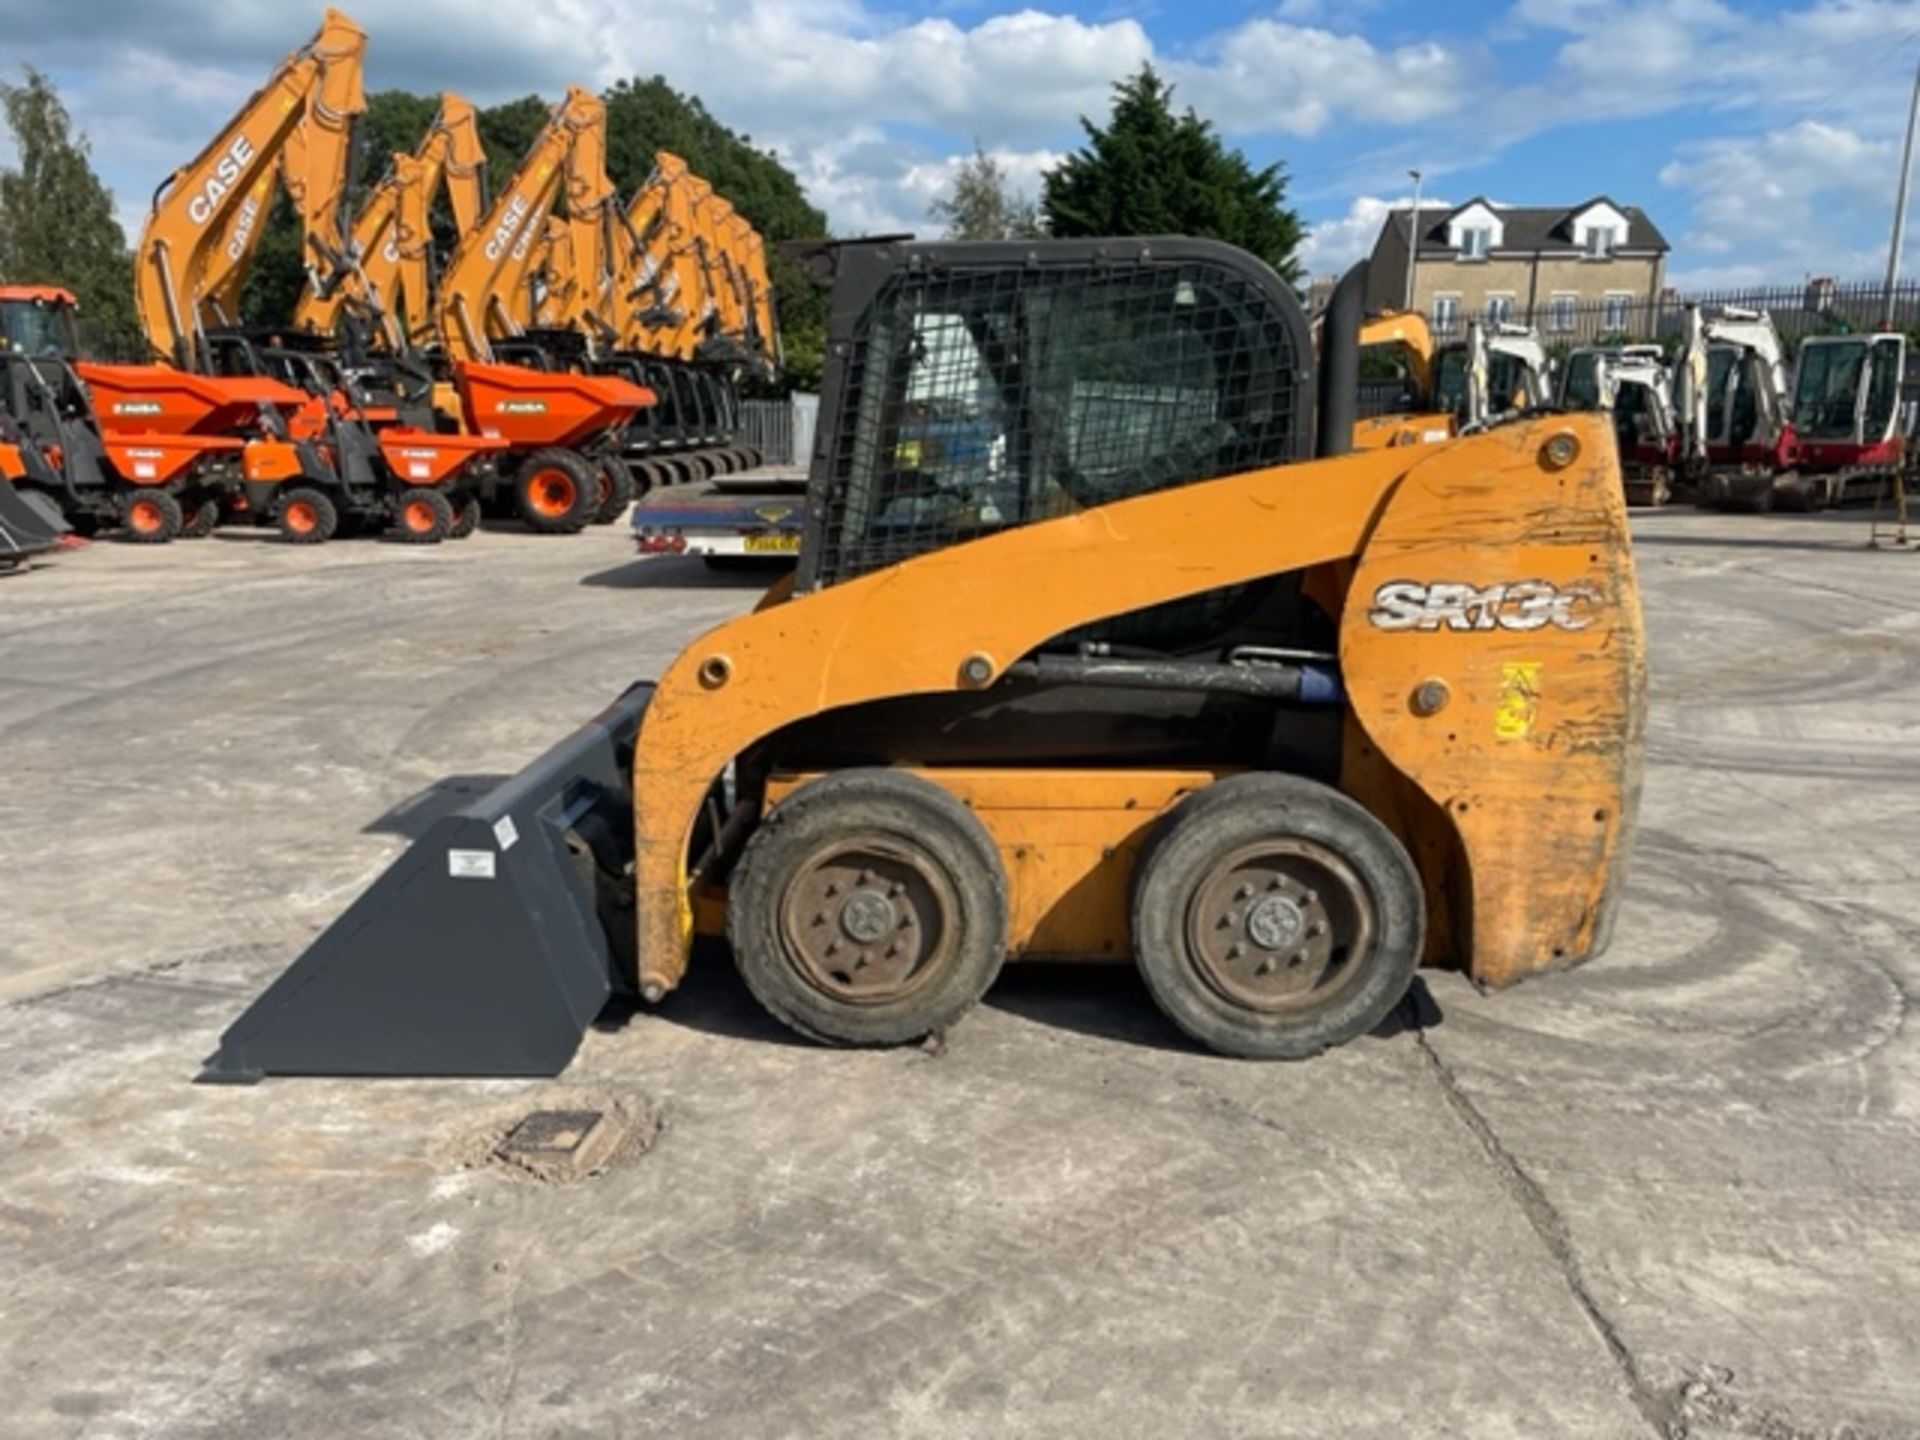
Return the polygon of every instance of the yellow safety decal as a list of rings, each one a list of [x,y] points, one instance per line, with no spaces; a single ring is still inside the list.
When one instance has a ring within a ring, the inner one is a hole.
[[[1539,662],[1508,662],[1502,664],[1499,701],[1495,716],[1495,736],[1502,741],[1524,740],[1531,732],[1538,718],[1540,698],[1540,674],[1542,667]]]

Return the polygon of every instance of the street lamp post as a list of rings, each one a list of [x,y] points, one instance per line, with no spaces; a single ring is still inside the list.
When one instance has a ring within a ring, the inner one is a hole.
[[[1917,68],[1904,143],[1887,267],[1882,322],[1885,329],[1893,329],[1896,316],[1896,296],[1906,224],[1906,214],[1915,138],[1916,125],[1920,123],[1920,68]]]
[[[1420,208],[1422,173],[1419,169],[1412,169],[1407,172],[1413,180],[1413,198],[1408,220],[1408,254],[1405,275],[1405,289],[1403,309],[1411,311],[1414,307],[1418,244],[1418,224]]]

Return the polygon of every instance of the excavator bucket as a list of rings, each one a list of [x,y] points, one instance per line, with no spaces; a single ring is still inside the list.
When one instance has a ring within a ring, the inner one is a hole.
[[[626,873],[632,853],[631,769],[634,738],[654,687],[642,683],[539,759],[479,800],[432,822],[419,839],[228,1028],[199,1078],[209,1082],[252,1083],[266,1075],[524,1077],[557,1075],[569,1063],[590,1023],[631,974],[632,888]]]

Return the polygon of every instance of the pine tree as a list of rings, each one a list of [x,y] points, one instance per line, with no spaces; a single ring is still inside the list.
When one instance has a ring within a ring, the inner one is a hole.
[[[0,83],[0,102],[18,154],[18,168],[0,169],[0,282],[58,284],[74,292],[89,344],[111,354],[137,353],[139,344],[132,299],[131,259],[124,232],[116,217],[112,197],[92,169],[87,138],[74,134],[69,116],[47,76],[29,67],[20,86]]]
[[[949,190],[929,203],[929,216],[945,226],[946,238],[957,240],[1000,240],[1036,238],[1042,231],[1037,206],[1027,194],[1011,189],[1005,168],[976,141],[974,154],[962,163]]]
[[[1298,215],[1285,205],[1286,175],[1278,163],[1255,170],[1240,151],[1228,148],[1191,107],[1176,115],[1172,104],[1173,90],[1148,64],[1132,77],[1115,85],[1113,110],[1104,129],[1082,116],[1088,144],[1045,175],[1042,207],[1049,231],[1056,236],[1180,234],[1226,240],[1262,258],[1291,283],[1301,278],[1295,254],[1304,234]]]

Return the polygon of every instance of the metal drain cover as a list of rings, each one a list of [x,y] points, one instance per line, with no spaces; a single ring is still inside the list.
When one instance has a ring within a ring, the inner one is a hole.
[[[618,1120],[599,1110],[541,1110],[530,1113],[510,1130],[494,1151],[499,1158],[550,1180],[581,1179],[598,1172],[620,1147],[625,1130]]]

